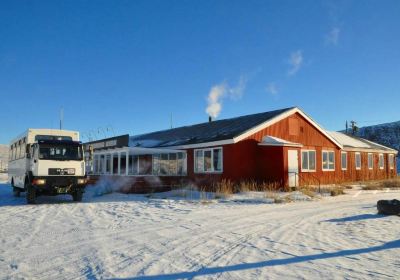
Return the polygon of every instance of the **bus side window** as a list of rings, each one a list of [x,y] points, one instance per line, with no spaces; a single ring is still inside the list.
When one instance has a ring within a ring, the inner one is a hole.
[[[9,154],[9,161],[11,161],[12,160],[13,146],[14,145],[10,145]]]
[[[13,146],[13,160],[17,159],[16,158],[16,142]]]
[[[26,147],[26,152],[25,150],[26,158],[30,159],[29,158],[31,157],[31,153],[30,152],[31,148],[29,144],[27,144]]]
[[[21,140],[18,141],[17,154],[17,159],[20,159],[21,157]]]
[[[22,158],[25,158],[26,154],[27,147],[26,143],[26,139],[24,136],[22,146],[21,148]]]

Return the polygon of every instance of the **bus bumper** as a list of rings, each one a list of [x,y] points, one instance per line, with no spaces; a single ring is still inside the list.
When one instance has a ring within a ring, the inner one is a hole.
[[[76,190],[80,190],[84,191],[87,184],[87,178],[84,176],[42,176],[40,177],[33,177],[31,184],[36,190],[38,194],[54,195],[61,194],[73,194]]]

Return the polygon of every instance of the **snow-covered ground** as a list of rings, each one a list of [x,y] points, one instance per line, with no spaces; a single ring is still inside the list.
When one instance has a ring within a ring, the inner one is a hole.
[[[3,184],[8,182],[8,174],[6,173],[0,173],[0,184]]]
[[[400,191],[376,192],[349,191],[345,196],[323,198],[318,200],[283,204],[258,203],[232,200],[205,202],[176,199],[151,198],[141,195],[127,195],[116,193],[100,196],[93,196],[93,192],[85,193],[84,203],[72,203],[70,197],[40,197],[38,205],[25,205],[25,197],[14,198],[8,185],[2,184],[0,190],[0,279],[129,279],[289,279],[347,279],[398,279],[400,270],[400,217],[376,215],[376,205],[378,199],[400,198]]]

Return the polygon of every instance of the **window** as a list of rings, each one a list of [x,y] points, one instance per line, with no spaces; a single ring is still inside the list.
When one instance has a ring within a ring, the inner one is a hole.
[[[139,173],[139,156],[137,155],[131,155],[130,153],[129,158],[129,162],[128,166],[129,166],[128,174],[131,175],[138,175]],[[158,161],[157,162],[158,164]]]
[[[302,150],[302,161],[301,168],[303,172],[315,171],[316,169],[316,151],[314,150]]]
[[[361,168],[361,155],[358,151],[356,154],[355,152],[355,162],[356,170],[360,170]]]
[[[368,153],[368,167],[369,169],[373,169],[373,155],[372,153]]]
[[[202,172],[204,171],[204,167],[203,162],[204,164],[203,155],[203,150],[195,150],[195,171],[198,172]]]
[[[120,155],[120,175],[126,175],[127,169],[127,161],[128,153],[126,152],[121,152]]]
[[[13,160],[12,159],[13,153],[13,145],[11,145],[9,151],[9,161]]]
[[[186,159],[186,153],[178,153],[177,158],[177,174],[184,175],[186,175],[187,168]]]
[[[322,151],[322,169],[325,171],[331,171],[335,170],[335,152],[333,151]]]
[[[94,155],[93,168],[95,174],[98,174],[99,172],[99,155]]]
[[[388,157],[389,161],[389,165],[390,169],[394,169],[394,155],[393,154],[389,154],[389,159]]]
[[[99,172],[100,174],[104,174],[105,172],[104,166],[104,162],[105,156],[104,155],[100,155],[99,166]]]
[[[13,160],[16,160],[17,158],[17,145],[15,142],[14,146],[13,155]]]
[[[341,169],[343,170],[347,170],[347,152],[341,152]]]
[[[379,167],[380,169],[384,169],[384,155],[383,154],[379,154]]]
[[[26,138],[24,137],[22,141],[21,152],[21,157],[24,158],[25,158],[26,154],[27,145],[26,144]]]
[[[223,168],[222,163],[223,156],[222,158],[222,148],[212,148],[214,149],[209,149],[195,150],[195,161],[194,159],[195,167],[195,172],[199,173],[204,172],[222,172]]]
[[[17,146],[16,155],[16,159],[19,159],[20,158],[21,146],[21,141],[18,141]]]
[[[161,154],[160,157],[160,175],[167,175],[168,173],[168,154]]]
[[[160,154],[154,154],[152,161],[152,171],[153,175],[186,175],[187,173],[186,153],[178,152],[180,153]]]
[[[222,171],[222,149],[214,149],[213,152],[213,163],[214,171],[218,171],[218,172]]]
[[[204,153],[204,171],[207,172],[211,172],[212,170],[212,150],[205,150]]]
[[[111,172],[111,164],[112,166],[111,155],[109,154],[107,155],[106,156],[105,171],[106,174],[110,174]]]
[[[112,174],[119,174],[119,155],[118,153],[114,153],[112,156]]]

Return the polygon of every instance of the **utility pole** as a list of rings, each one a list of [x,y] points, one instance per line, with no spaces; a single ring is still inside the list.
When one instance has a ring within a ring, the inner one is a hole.
[[[345,133],[348,134],[348,121],[346,120],[345,128],[346,127]]]
[[[64,115],[63,108],[64,107],[61,107],[60,112],[60,130],[62,130],[63,122]]]

